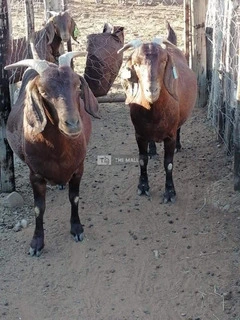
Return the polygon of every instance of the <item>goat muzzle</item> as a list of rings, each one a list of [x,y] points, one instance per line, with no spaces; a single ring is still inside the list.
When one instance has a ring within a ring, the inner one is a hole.
[[[59,128],[62,133],[66,136],[71,137],[77,137],[81,134],[82,130],[82,128],[81,124],[80,119],[68,119],[64,121],[61,121],[59,124]]]

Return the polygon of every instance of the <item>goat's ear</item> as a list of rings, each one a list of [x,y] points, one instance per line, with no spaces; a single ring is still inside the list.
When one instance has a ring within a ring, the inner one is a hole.
[[[178,76],[176,68],[172,57],[171,54],[168,54],[168,59],[167,64],[165,69],[164,80],[164,84],[167,90],[172,97],[176,100],[178,100],[177,89],[177,85],[178,81],[177,80]]]
[[[72,37],[75,41],[77,41],[77,37],[78,37],[80,33],[78,28],[74,20],[73,19],[72,17],[71,20],[71,26],[70,33]]]
[[[47,44],[51,44],[53,41],[55,34],[55,30],[54,25],[52,21],[50,21],[46,24],[45,28],[47,36],[48,42]]]
[[[31,87],[29,85],[27,89],[26,103],[24,111],[25,119],[27,123],[31,128],[31,130],[33,134],[37,134],[43,131],[46,125],[47,121],[43,106],[43,102],[41,96],[38,91],[36,86]]]
[[[93,94],[91,90],[88,85],[88,84],[84,78],[80,76],[81,86],[81,98],[84,102],[84,106],[86,111],[94,117],[96,118],[100,118],[99,111],[99,106],[98,102],[96,98]]]
[[[134,100],[137,94],[138,88],[138,78],[136,73],[133,67],[129,63],[128,66],[125,68],[123,70],[121,74],[121,83],[126,95],[125,105],[126,104],[128,104]]]

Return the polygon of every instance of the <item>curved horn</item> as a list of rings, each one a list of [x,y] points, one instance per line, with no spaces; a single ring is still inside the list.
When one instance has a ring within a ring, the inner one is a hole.
[[[50,65],[49,64],[47,61],[43,60],[25,59],[12,64],[8,65],[4,67],[5,70],[9,70],[13,68],[22,67],[30,67],[36,71],[41,75],[46,69],[48,69]]]
[[[86,53],[84,52],[76,51],[72,51],[61,55],[60,57],[59,55],[59,66],[70,66],[72,58],[79,56],[86,56]]]
[[[126,44],[120,49],[116,52],[119,54],[125,51],[130,48],[133,48],[134,49],[138,47],[142,44],[142,41],[139,39],[135,39],[131,41]]]

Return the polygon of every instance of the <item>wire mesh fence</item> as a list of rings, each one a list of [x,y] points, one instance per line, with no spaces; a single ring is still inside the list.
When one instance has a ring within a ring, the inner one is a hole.
[[[231,1],[209,0],[206,18],[207,54],[208,52],[208,73],[209,89],[208,112],[208,116],[212,124],[216,129],[220,140],[225,144],[227,152],[232,155],[234,147],[236,121],[240,121],[236,116],[237,101],[236,92],[238,83],[239,45],[239,36],[240,10],[237,2]]]

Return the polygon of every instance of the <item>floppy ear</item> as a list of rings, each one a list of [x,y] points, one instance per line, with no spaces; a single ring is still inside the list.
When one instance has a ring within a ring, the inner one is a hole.
[[[81,75],[80,77],[79,75],[82,86],[81,94],[81,98],[84,102],[84,106],[86,111],[91,115],[96,118],[100,118],[99,111],[99,107],[98,102],[96,98],[93,94],[86,81]]]
[[[128,104],[132,102],[136,96],[138,91],[138,78],[134,69],[130,63],[129,63],[125,69],[124,68],[121,74],[121,83],[126,95],[126,99],[125,104]]]
[[[74,20],[73,19],[72,17],[71,20],[71,26],[70,33],[73,39],[77,42],[78,42],[77,39],[78,35],[79,37],[79,33],[80,33],[78,28]]]
[[[165,70],[164,77],[163,81],[166,88],[170,95],[176,100],[178,100],[177,89],[177,85],[178,79],[177,81],[178,76],[176,68],[172,57],[171,54],[168,53],[168,59],[167,64]]]
[[[43,131],[46,125],[47,121],[43,106],[43,102],[41,96],[38,91],[36,86],[32,86],[28,85],[26,89],[27,90],[25,107],[24,112],[24,116],[25,120],[30,127],[33,134],[37,134]]]
[[[51,19],[51,17],[49,21],[46,25],[45,28],[48,40],[48,43],[46,44],[51,44],[53,41],[55,34],[55,30],[54,25]]]

